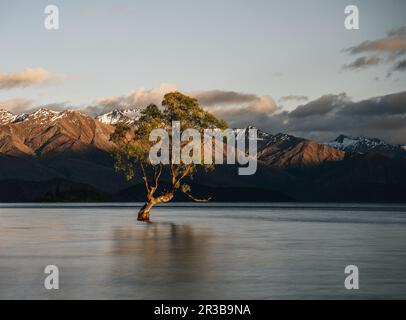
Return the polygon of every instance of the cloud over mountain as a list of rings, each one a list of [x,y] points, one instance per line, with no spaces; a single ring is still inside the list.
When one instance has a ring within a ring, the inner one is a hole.
[[[259,99],[258,95],[252,94],[246,94],[233,91],[210,90],[212,91],[204,91],[192,92],[191,95],[198,99],[201,105],[207,107],[211,107],[221,105],[236,105],[248,103],[252,103],[254,101]]]
[[[184,92],[198,99],[203,107],[217,116],[227,121],[230,127],[239,128],[251,125],[256,126],[260,129],[273,133],[283,132],[323,142],[335,139],[339,135],[343,133],[354,136],[369,136],[383,139],[391,143],[406,144],[406,91],[355,102],[345,93],[335,94],[327,94],[311,101],[305,96],[285,96],[278,101],[306,101],[291,111],[287,111],[277,104],[272,97],[234,91],[209,90],[205,91]],[[151,89],[142,88],[131,91],[128,95],[107,97],[95,99],[93,104],[81,110],[90,115],[95,116],[112,111],[114,109],[142,108],[152,103],[160,105],[166,93],[178,90],[177,85],[165,83]],[[15,113],[24,112],[28,113],[35,109],[31,100],[18,98],[0,102],[0,107],[7,109]],[[64,110],[68,108],[67,103],[56,103],[44,106],[53,110]],[[399,64],[398,68],[402,69],[405,65]]]
[[[265,117],[265,119],[279,109],[275,101],[269,96],[260,96],[253,94],[249,94],[232,91],[227,91],[213,90],[211,91],[203,91],[190,93],[191,96],[197,98],[202,106],[220,118],[226,119],[229,123],[229,125],[234,127],[239,126],[245,126],[257,122],[257,120]]]
[[[89,106],[83,110],[84,112],[94,116],[111,111],[114,109],[124,109],[136,107],[145,107],[152,104],[160,105],[162,101],[165,94],[177,90],[177,86],[173,84],[166,83],[162,83],[157,87],[150,89],[141,88],[133,90],[129,94],[122,96],[116,96],[99,98],[95,99],[92,106]]]
[[[3,100],[5,101],[0,101],[0,109],[4,109],[10,111],[14,113],[20,113],[32,107],[32,101],[28,99],[22,98],[12,98],[14,99]]]
[[[365,136],[378,137],[391,143],[402,144],[406,144],[406,92],[402,92],[355,102],[354,102],[344,93],[326,95],[299,107],[290,112],[285,111],[271,116],[267,118],[258,118],[256,124],[260,128],[273,133],[282,132],[288,132],[292,134],[321,141],[328,141],[333,139],[340,134],[344,133],[355,136]]]
[[[203,107],[218,115],[226,115],[230,117],[241,117],[245,115],[250,115],[255,117],[257,115],[269,115],[277,110],[277,105],[271,97],[267,96],[260,96],[253,94],[249,94],[232,91],[211,90],[207,91],[185,92],[191,96],[197,98]],[[136,107],[144,107],[150,104],[160,105],[165,94],[171,92],[178,90],[177,86],[173,84],[164,83],[155,88],[149,89],[142,88],[134,90],[127,95],[123,96],[115,96],[95,99],[93,105],[84,109],[84,112],[93,115],[109,112],[116,108],[120,109],[124,109]]]

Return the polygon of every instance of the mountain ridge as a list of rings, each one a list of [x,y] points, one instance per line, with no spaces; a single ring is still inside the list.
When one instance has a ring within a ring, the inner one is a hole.
[[[392,158],[402,158],[406,159],[406,148],[399,145],[390,144],[380,139],[376,138],[364,137],[366,136],[352,137],[347,135],[341,134],[333,141],[326,144],[341,151],[356,153],[372,153],[384,155],[388,156]]]
[[[258,171],[254,176],[244,177],[238,176],[236,166],[217,166],[215,171],[208,173],[197,173],[195,180],[199,182],[198,190],[215,190],[220,193],[225,188],[240,188],[237,190],[260,190],[261,197],[251,195],[248,199],[268,201],[279,199],[290,199],[301,201],[382,201],[389,199],[401,202],[406,201],[406,161],[402,158],[371,152],[362,153],[340,150],[338,145],[333,146],[283,133],[271,134],[258,129]],[[8,184],[12,180],[15,190],[24,190],[24,199],[31,199],[27,194],[31,188],[36,188],[43,183],[50,188],[41,188],[45,193],[37,196],[42,199],[60,201],[65,195],[68,199],[76,199],[80,194],[79,189],[84,188],[83,200],[94,199],[107,199],[124,190],[129,190],[138,183],[127,182],[122,174],[115,172],[110,151],[114,145],[110,140],[110,136],[114,129],[113,125],[103,123],[97,119],[80,112],[71,110],[58,112],[42,108],[30,114],[23,121],[13,122],[13,115],[4,114],[10,123],[0,125],[0,183]],[[237,135],[247,137],[247,128],[234,130]],[[63,180],[63,192],[56,189],[61,187],[54,179]],[[232,199],[228,196],[216,195],[216,199]],[[241,201],[245,198],[240,195],[237,199]],[[268,199],[265,190],[270,190]],[[373,198],[369,198],[367,194],[374,194]],[[382,145],[376,141],[374,145]],[[342,137],[338,143],[346,138]]]

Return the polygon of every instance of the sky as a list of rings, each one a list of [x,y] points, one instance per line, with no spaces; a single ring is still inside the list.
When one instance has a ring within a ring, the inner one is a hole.
[[[293,0],[274,1],[268,0],[144,0],[128,1],[22,0],[8,1],[0,0],[0,107],[19,112],[45,105],[52,105],[56,108],[79,108],[95,113],[107,110],[118,103],[131,106],[150,102],[158,102],[166,91],[178,90],[199,98],[204,105],[236,126],[254,122],[268,131],[286,130],[319,140],[330,139],[340,130],[340,123],[335,122],[336,131],[326,130],[327,120],[324,126],[300,129],[302,122],[295,109],[311,104],[307,110],[321,101],[323,112],[316,113],[322,122],[329,116],[337,120],[337,109],[330,108],[333,103],[341,108],[377,97],[405,92],[406,28],[406,0],[315,0],[311,1]],[[380,108],[402,109],[395,114],[391,113],[384,119],[398,122],[399,131],[376,129],[375,119],[367,123],[365,129],[356,130],[342,126],[349,134],[374,134],[401,144],[406,131],[400,120],[405,120],[406,110],[392,105]],[[44,9],[49,3],[59,7],[59,30],[47,30],[44,26]],[[350,4],[359,6],[360,30],[346,30],[344,8]],[[388,100],[403,104],[405,98],[401,95]],[[312,122],[308,114],[302,112],[310,126]],[[377,126],[391,128],[386,122]]]

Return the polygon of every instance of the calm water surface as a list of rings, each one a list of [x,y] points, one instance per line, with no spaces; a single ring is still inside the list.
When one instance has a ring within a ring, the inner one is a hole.
[[[154,223],[148,224],[136,222],[137,204],[88,205],[4,205],[0,206],[0,299],[238,299],[303,299],[324,298],[329,299],[406,298],[406,205],[355,205],[241,204],[230,207],[226,205],[174,205],[157,208],[152,212]],[[60,290],[49,292],[44,289],[44,266],[53,264],[60,268]],[[355,264],[360,269],[360,291],[347,291],[344,287],[344,267]]]

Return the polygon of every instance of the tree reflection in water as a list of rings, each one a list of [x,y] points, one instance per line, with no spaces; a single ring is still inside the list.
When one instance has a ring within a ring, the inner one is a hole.
[[[113,273],[116,282],[132,286],[134,291],[138,290],[147,285],[151,294],[151,286],[156,285],[156,290],[163,294],[163,290],[168,294],[167,298],[177,297],[177,290],[181,290],[183,282],[190,289],[199,291],[203,290],[202,282],[209,281],[211,269],[209,256],[210,236],[206,230],[194,228],[188,225],[180,225],[165,222],[161,223],[137,224],[130,227],[122,227],[113,229],[113,244],[112,253],[114,258]]]

